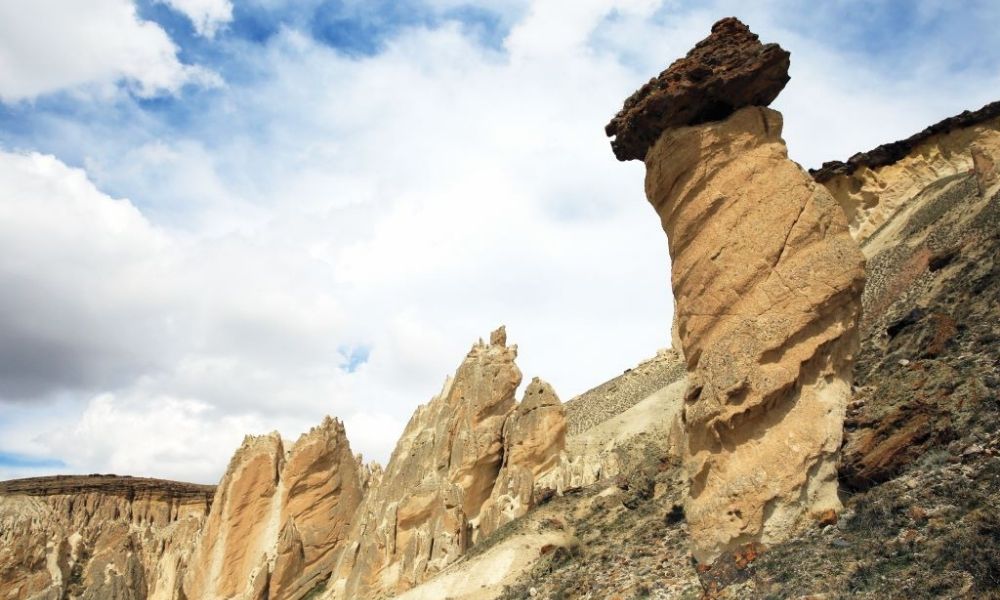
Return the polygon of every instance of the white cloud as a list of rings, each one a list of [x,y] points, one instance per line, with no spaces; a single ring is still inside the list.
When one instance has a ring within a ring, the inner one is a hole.
[[[177,56],[177,48],[163,29],[154,23],[139,19],[131,0],[96,0],[85,2],[58,0],[6,0],[0,3],[0,101],[9,102],[30,99],[46,93],[83,86],[102,95],[110,94],[117,82],[123,81],[140,96],[152,96],[163,93],[174,93],[187,83],[214,85],[219,81],[217,76],[204,68],[181,63]]]
[[[549,379],[564,399],[602,382],[668,343],[671,306],[666,245],[657,217],[643,198],[643,165],[615,162],[602,129],[627,95],[704,35],[713,21],[742,3],[725,1],[694,10],[665,12],[655,2],[523,3],[504,7],[504,18],[517,21],[500,50],[481,47],[458,23],[404,29],[376,56],[351,59],[289,27],[260,47],[239,46],[255,75],[229,85],[176,130],[149,119],[108,118],[109,125],[64,120],[53,126],[60,140],[75,140],[84,172],[38,154],[0,153],[0,345],[12,370],[0,395],[22,416],[0,425],[1,449],[66,460],[77,471],[117,471],[209,481],[222,471],[241,434],[277,429],[292,439],[328,413],[345,419],[354,450],[384,460],[413,409],[436,393],[476,338],[505,322],[525,376]],[[933,120],[980,102],[1000,81],[948,72],[936,64],[897,80],[786,26],[760,5],[746,19],[765,41],[778,41],[793,51],[793,80],[779,99],[792,156],[809,166],[918,130]],[[359,347],[369,351],[368,360],[352,371],[340,368]],[[456,6],[452,0],[434,0],[440,11]],[[101,189],[132,198],[116,201]]]
[[[232,20],[232,5],[230,0],[159,0],[189,17],[197,33],[207,37],[212,37],[220,27]]]

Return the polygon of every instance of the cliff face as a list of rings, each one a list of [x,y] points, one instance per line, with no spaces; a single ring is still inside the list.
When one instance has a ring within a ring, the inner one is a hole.
[[[394,594],[415,586],[462,557],[474,544],[534,507],[538,482],[561,462],[565,442],[566,422],[562,406],[551,385],[535,378],[519,404],[514,397],[522,376],[516,365],[517,346],[508,346],[502,327],[492,334],[489,344],[477,343],[438,396],[415,412],[384,472],[377,464],[364,465],[352,454],[342,423],[329,418],[288,447],[277,433],[245,438],[217,488],[128,478],[57,478],[0,483],[0,586],[7,600],[46,598],[201,600],[276,600],[308,597],[371,598]]]
[[[725,19],[689,54],[632,96],[610,125],[618,158],[645,160],[646,193],[668,237],[676,308],[673,337],[677,346],[562,405],[551,386],[535,378],[516,402],[521,373],[503,327],[473,347],[440,393],[415,411],[385,470],[353,456],[342,423],[328,418],[290,445],[275,434],[246,438],[218,487],[114,476],[60,477],[0,482],[0,597],[4,600],[76,599],[247,600],[642,596],[744,598],[816,595],[845,591],[867,597],[992,597],[999,590],[1000,464],[1000,102],[941,122],[914,136],[825,166],[810,177],[789,160],[781,137],[782,115],[765,107],[787,81],[788,54],[775,45],[764,45],[736,19]]]
[[[329,591],[332,598],[363,598],[398,593],[419,584],[461,557],[472,545],[504,523],[525,513],[533,504],[534,478],[552,467],[562,448],[565,424],[560,403],[547,383],[533,381],[520,405],[514,399],[522,376],[515,363],[517,346],[507,346],[503,327],[492,333],[489,344],[477,343],[438,395],[416,411],[407,426],[377,486],[372,488],[352,521],[349,546],[345,551]]]
[[[502,598],[541,597],[708,597],[720,599],[834,597],[895,598],[993,598],[1000,592],[998,562],[992,558],[1000,555],[1000,427],[1000,186],[996,170],[1000,155],[993,140],[1000,126],[995,119],[971,119],[978,111],[944,121],[923,134],[857,156],[836,171],[817,176],[851,216],[850,227],[866,258],[859,347],[852,368],[854,390],[847,407],[838,477],[845,509],[838,514],[827,513],[814,526],[791,530],[783,540],[737,548],[693,569],[686,555],[692,543],[699,544],[696,520],[680,504],[687,491],[673,477],[669,446],[619,445],[632,464],[621,465],[612,479],[601,479],[552,501],[581,546],[579,552],[540,558],[536,568],[521,575]],[[633,420],[622,417],[648,403],[647,388],[628,379],[646,370],[638,368],[566,403],[570,421],[567,454],[580,438],[599,430],[624,431]],[[628,408],[596,424],[581,417],[577,402],[599,414],[613,404]],[[868,212],[851,212],[858,204],[842,192],[868,185]],[[719,166],[709,160],[709,167],[693,169],[690,178],[704,177],[703,170],[722,175]],[[733,185],[720,197],[751,188]],[[744,262],[752,264],[757,255],[748,251]],[[712,235],[711,222],[698,235]],[[761,166],[745,162],[748,174]],[[649,428],[661,441],[666,434]],[[747,109],[767,116],[767,109]],[[627,387],[629,399],[618,397]]]
[[[66,476],[0,482],[0,589],[5,600],[26,600],[30,598],[137,599],[152,598],[161,599],[175,598],[180,585],[180,577],[189,560],[193,543],[209,511],[214,487],[174,482],[115,476]]]
[[[700,114],[692,105],[746,106],[718,121],[701,124],[703,119],[633,122],[657,140],[645,154],[647,197],[658,214],[669,241],[677,330],[689,372],[683,419],[686,437],[685,460],[691,484],[686,510],[696,559],[711,561],[729,547],[754,541],[774,542],[815,514],[838,509],[836,467],[850,385],[864,275],[862,255],[849,235],[844,215],[830,193],[787,157],[780,113],[753,104],[770,102],[787,82],[788,55],[773,45],[763,45],[742,23],[728,18],[716,24],[710,36],[658,78],[668,84],[661,90],[640,90],[638,104],[675,106]],[[612,125],[637,110],[634,95]],[[720,87],[717,78],[732,82],[729,87]]]
[[[296,597],[324,584],[333,569],[332,561],[343,545],[348,525],[361,499],[362,489],[361,473],[349,446],[343,426],[339,421],[328,418],[319,426],[304,435],[286,452],[279,434],[247,438],[232,460],[217,490],[212,510],[195,547],[192,563],[185,576],[184,593],[187,598],[218,599],[240,598],[253,599]]]
[[[899,224],[905,221],[899,213],[907,213],[915,209],[914,199],[936,183],[957,175],[975,173],[980,191],[984,192],[996,183],[996,159],[1000,145],[1000,102],[995,102],[976,111],[968,112],[946,119],[907,139],[882,146],[867,152],[857,154],[846,162],[830,162],[814,173],[815,178],[826,186],[842,206],[849,219],[852,234],[859,240],[873,247],[879,245],[879,239],[894,242],[898,231],[878,231],[890,221]]]

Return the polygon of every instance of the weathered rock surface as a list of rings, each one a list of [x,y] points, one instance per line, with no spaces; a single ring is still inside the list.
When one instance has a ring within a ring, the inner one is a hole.
[[[438,395],[416,411],[407,426],[377,487],[371,489],[355,516],[350,533],[351,543],[344,553],[335,578],[328,589],[332,598],[366,598],[399,593],[411,588],[453,563],[489,530],[524,513],[531,505],[533,476],[553,465],[562,449],[565,424],[557,397],[545,383],[538,381],[529,386],[529,394],[519,407],[514,393],[522,378],[515,362],[517,346],[507,346],[503,327],[492,333],[489,344],[477,343]]]
[[[189,558],[191,548],[211,504],[214,487],[142,478],[95,475],[46,477],[0,482],[0,596],[6,600],[71,597],[89,599],[122,598],[174,598],[180,584],[180,575]]]
[[[348,527],[362,496],[361,469],[352,453],[342,423],[327,417],[321,425],[302,435],[287,452],[278,433],[247,438],[235,455],[217,491],[212,510],[196,548],[192,565],[186,575],[184,589],[187,598],[241,598],[245,599],[298,597],[326,583],[345,540]]]
[[[851,364],[856,346],[864,274],[862,255],[849,235],[844,215],[831,195],[788,158],[781,138],[782,116],[768,108],[747,107],[721,122],[666,131],[647,157],[646,194],[660,216],[669,240],[678,325],[689,375],[684,416],[687,438],[686,461],[692,484],[687,509],[696,558],[708,561],[733,544],[780,539],[812,514],[838,507],[836,471],[844,413],[850,394]]]
[[[832,174],[824,180],[848,211],[857,208],[856,194],[868,194],[868,211],[857,213],[856,233],[868,260],[868,278],[864,295],[864,346],[856,368],[858,392],[848,414],[842,481],[854,490],[866,489],[896,477],[931,449],[941,448],[975,428],[964,424],[963,405],[977,406],[984,394],[981,364],[990,362],[988,348],[1000,333],[995,307],[1000,274],[996,259],[1000,183],[995,166],[1000,162],[1000,115],[985,121],[969,117],[988,114],[995,103],[982,110],[950,118],[909,139],[919,141],[909,147],[909,154],[890,163],[871,167],[859,164],[851,174]]]
[[[1000,100],[989,104],[975,111],[965,111],[957,115],[944,119],[905,139],[881,145],[872,150],[855,154],[846,161],[826,161],[821,168],[809,171],[819,183],[826,183],[836,176],[850,176],[860,169],[876,170],[896,163],[904,159],[921,153],[918,148],[932,138],[937,138],[1000,118]]]
[[[216,491],[213,507],[194,553],[192,567],[186,574],[184,586],[185,597],[212,600],[218,598],[247,598],[256,578],[259,588],[268,574],[265,555],[276,544],[279,525],[277,515],[280,510],[279,475],[284,463],[284,450],[281,438],[276,432],[265,436],[248,436],[234,456]]]
[[[656,141],[648,151],[625,152],[625,158],[644,157],[647,169],[646,192],[668,236],[676,310],[676,325],[689,373],[683,418],[687,442],[684,454],[691,485],[686,510],[696,559],[712,560],[732,545],[780,539],[815,513],[838,508],[836,469],[845,409],[850,393],[850,368],[856,345],[864,260],[848,232],[845,217],[833,197],[786,156],[780,113],[761,107],[771,101],[785,84],[788,55],[775,46],[762,46],[746,28],[734,20],[723,20],[713,28],[713,35],[660,78],[699,65],[698,81],[732,81],[732,87],[707,85],[714,94],[689,95],[683,106],[688,113],[708,118],[661,119],[643,129],[647,140]],[[608,132],[621,133],[622,114]],[[625,113],[640,103],[630,98]],[[639,99],[653,91],[639,91]]]
[[[549,488],[559,493],[592,485],[603,480],[611,480],[624,472],[635,456],[641,454],[650,445],[655,446],[662,455],[678,455],[683,432],[679,418],[682,406],[686,372],[680,353],[667,348],[622,374],[568,401],[565,405],[567,435],[565,448],[556,467],[536,480],[536,488]]]
[[[767,106],[775,99],[788,81],[789,54],[776,44],[764,44],[738,19],[730,17],[720,20],[713,26],[711,34],[695,46],[687,56],[674,62],[669,68],[651,80],[626,100],[622,109],[605,127],[606,135],[614,137],[612,148],[618,160],[644,160],[648,151],[664,131],[672,128],[721,120],[744,106]]]
[[[995,102],[977,111],[964,113],[944,120],[905,140],[881,146],[869,152],[856,154],[846,162],[827,162],[822,169],[813,172],[814,178],[826,186],[842,206],[848,217],[852,234],[867,247],[866,254],[872,255],[897,239],[900,232],[894,229],[907,221],[905,216],[921,203],[912,201],[949,177],[969,173],[975,173],[981,194],[996,183],[998,159],[1000,155],[1000,102]],[[890,229],[880,231],[885,225]]]
[[[535,486],[541,476],[551,471],[558,465],[566,440],[566,421],[563,408],[555,392],[550,385],[536,377],[530,383],[517,407],[506,419],[503,430],[503,464],[496,478],[491,495],[482,511],[478,533],[480,537],[488,536],[505,524],[525,514],[533,503]]]

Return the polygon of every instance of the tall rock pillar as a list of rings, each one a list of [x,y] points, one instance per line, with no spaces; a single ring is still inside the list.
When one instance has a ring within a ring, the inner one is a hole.
[[[774,44],[765,45],[736,18],[719,21],[708,38],[633,95],[606,129],[619,160],[642,159],[646,165],[646,193],[668,235],[677,326],[689,376],[683,418],[687,437],[684,460],[691,485],[686,510],[696,559],[709,562],[729,547],[753,541],[774,542],[816,513],[838,508],[836,467],[850,385],[864,277],[863,257],[849,234],[845,216],[829,192],[787,157],[780,114],[766,107],[788,82],[789,54]]]

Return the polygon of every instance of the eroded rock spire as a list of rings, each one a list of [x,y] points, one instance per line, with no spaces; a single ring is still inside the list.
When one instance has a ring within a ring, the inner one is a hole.
[[[690,486],[686,510],[697,560],[712,560],[729,547],[753,541],[775,542],[816,513],[838,508],[836,467],[855,349],[864,275],[862,255],[849,234],[845,216],[829,192],[786,156],[781,114],[766,108],[787,81],[788,54],[775,45],[764,45],[739,21],[729,18],[716,23],[708,39],[633,96],[608,127],[618,159],[644,158],[647,169],[645,189],[668,237],[678,332],[689,374],[683,419],[686,436],[684,458]]]

